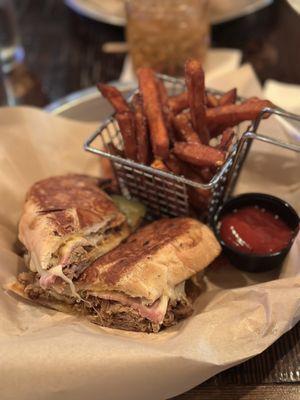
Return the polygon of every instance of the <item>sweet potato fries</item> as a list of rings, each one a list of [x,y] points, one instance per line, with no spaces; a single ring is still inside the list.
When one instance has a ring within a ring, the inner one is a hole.
[[[143,101],[144,108],[148,123],[150,132],[150,137],[154,156],[164,159],[168,156],[169,148],[169,138],[167,129],[164,118],[162,106],[159,93],[157,80],[155,76],[154,71],[149,68],[141,68],[137,72],[140,90]]]
[[[206,112],[206,119],[208,127],[220,126],[221,124],[224,128],[227,127],[232,127],[244,121],[249,120],[254,120],[258,116],[262,109],[272,106],[268,100],[262,100],[255,98],[251,98],[240,104],[229,104],[212,108],[208,108]]]
[[[134,117],[130,107],[125,100],[120,92],[115,88],[111,86],[99,83],[97,86],[102,95],[109,101],[116,111],[115,117],[118,122],[119,127],[123,138],[124,144],[124,152],[126,157],[133,160],[137,160],[137,146],[135,130],[135,126]]]
[[[150,160],[151,155],[150,154],[150,148],[148,132],[147,123],[143,107],[142,99],[140,93],[133,96],[132,105],[134,110],[135,124],[135,132],[137,144],[137,161],[143,164],[147,164]]]
[[[187,162],[187,163],[201,167],[218,167],[222,165],[225,159],[225,153],[222,151],[212,147],[196,143],[176,142],[174,148],[174,154],[180,159]]]
[[[234,127],[245,120],[254,120],[264,108],[272,106],[269,101],[256,98],[252,98],[242,102],[237,102],[237,90],[234,88],[220,96],[206,91],[202,66],[198,60],[188,59],[185,66],[185,73],[186,91],[170,97],[163,81],[159,80],[150,68],[142,68],[137,71],[139,90],[129,104],[117,89],[108,85],[98,84],[98,88],[102,94],[111,104],[115,110],[115,117],[118,123],[123,139],[125,157],[160,170],[184,176],[189,179],[199,183],[206,183],[210,181],[219,167],[223,164],[236,136]],[[188,192],[191,204],[197,208],[197,204],[202,209],[209,202],[210,192],[206,190],[189,187]]]
[[[200,61],[194,59],[190,59],[186,62],[185,69],[185,78],[187,89],[188,97],[188,101],[190,110],[192,125],[194,129],[199,136],[203,144],[209,144],[209,133],[206,124],[205,97],[204,72],[201,66]]]

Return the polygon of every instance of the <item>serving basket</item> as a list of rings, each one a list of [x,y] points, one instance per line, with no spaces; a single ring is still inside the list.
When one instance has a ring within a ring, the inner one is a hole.
[[[278,108],[264,108],[256,120],[251,123],[243,132],[239,132],[238,139],[231,147],[224,163],[207,183],[199,183],[180,175],[158,169],[127,159],[116,153],[113,149],[123,150],[123,139],[117,122],[112,114],[88,139],[84,145],[85,150],[110,160],[122,195],[129,199],[133,198],[139,200],[147,207],[147,219],[155,219],[161,217],[170,217],[196,215],[194,210],[189,203],[189,188],[201,189],[210,192],[210,198],[206,210],[197,216],[208,222],[232,193],[251,145],[254,140],[260,141],[298,152],[300,152],[300,146],[275,140],[271,137],[257,133],[261,122],[266,115],[275,115],[285,118],[300,121],[300,116],[285,111]],[[159,74],[156,76],[165,83],[169,95],[179,94],[185,90],[185,85],[183,80]],[[222,95],[223,92],[211,89],[206,90],[210,93],[216,95]],[[138,90],[134,90],[128,97],[129,101]],[[238,101],[245,100],[238,96]]]

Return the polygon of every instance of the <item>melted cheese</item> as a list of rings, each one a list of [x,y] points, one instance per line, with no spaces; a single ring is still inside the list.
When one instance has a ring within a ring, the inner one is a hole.
[[[115,204],[119,209],[126,217],[128,223],[130,227],[134,230],[139,226],[146,213],[146,209],[144,205],[141,203],[135,200],[130,199],[130,200],[125,198],[125,197],[118,195],[112,195],[111,198]]]
[[[159,321],[160,325],[163,322],[167,309],[169,301],[169,297],[167,295],[163,295],[160,299],[159,306],[158,304],[157,312],[158,312],[160,316]]]
[[[131,297],[123,293],[115,291],[108,291],[104,292],[90,292],[89,294],[101,299],[115,301],[125,306],[128,306],[138,311],[141,316],[146,318],[152,321],[152,322],[161,324],[163,322],[167,309],[169,301],[169,296],[163,295],[153,303],[149,305],[144,304],[142,300],[138,298]]]
[[[39,272],[40,268],[40,264],[38,258],[34,252],[32,251],[29,256],[30,260],[29,261],[29,269],[33,272]]]
[[[60,265],[56,265],[58,266],[53,267],[48,271],[49,275],[53,275],[59,277],[67,283],[69,284],[72,295],[77,298],[81,300],[83,300],[79,294],[77,292],[75,288],[75,286],[71,279],[70,279],[63,273],[62,268],[64,266]]]
[[[70,254],[74,248],[80,245],[85,245],[89,244],[87,240],[83,238],[78,236],[79,237],[74,237],[66,242],[59,250],[59,254],[63,257]]]
[[[90,305],[90,303],[83,299],[81,297],[76,290],[74,283],[64,274],[63,269],[65,263],[63,263],[48,269],[43,269],[37,257],[32,251],[30,261],[30,269],[34,272],[39,273],[41,285],[44,289],[48,289],[55,286],[55,282],[51,282],[51,278],[56,276],[61,278],[65,282],[69,285],[71,293],[76,298],[81,300]],[[79,245],[88,243],[88,241],[81,237],[72,237],[65,245],[61,247],[60,251],[60,255],[62,260],[70,254],[71,254],[72,250]],[[109,240],[104,240],[101,246],[101,253],[97,253],[98,257],[105,253],[109,251],[119,243],[119,237],[110,237]]]
[[[203,278],[205,274],[205,272],[204,271],[200,271],[194,275],[190,278],[195,286],[200,287],[198,288],[202,288],[203,284]]]
[[[170,299],[174,300],[181,299],[186,297],[185,290],[185,281],[182,282],[174,287],[169,287],[166,293],[169,297]]]

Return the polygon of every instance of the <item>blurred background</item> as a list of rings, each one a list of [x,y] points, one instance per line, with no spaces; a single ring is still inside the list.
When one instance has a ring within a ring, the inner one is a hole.
[[[130,45],[126,43],[126,14],[123,0],[0,0],[0,44],[1,66],[0,99],[1,105],[28,104],[42,106],[59,99],[72,92],[93,86],[97,81],[105,81],[117,80],[120,76],[127,53],[130,49],[135,64],[146,63],[155,60],[155,68],[172,74],[180,75],[180,70],[174,68],[170,70],[170,65],[176,66],[182,60],[175,60],[175,52],[205,57],[206,47],[241,49],[242,61],[251,63],[261,83],[271,78],[282,82],[300,84],[300,54],[299,50],[300,28],[300,17],[296,10],[285,0],[240,1],[228,0],[161,1],[149,0],[145,2],[130,0],[127,5],[128,24],[127,35]],[[148,2],[153,4],[146,12],[141,5]],[[167,44],[170,40],[177,45],[173,49]],[[160,4],[160,17],[155,7],[155,3]],[[294,0],[292,5],[299,8],[299,1]],[[186,7],[196,7],[193,12]],[[207,17],[206,6],[210,9]],[[173,62],[166,65],[168,59]],[[168,32],[166,26],[171,27]]]

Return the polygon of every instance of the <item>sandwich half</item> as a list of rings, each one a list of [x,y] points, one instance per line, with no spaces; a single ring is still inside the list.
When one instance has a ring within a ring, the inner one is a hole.
[[[83,315],[91,321],[102,326],[135,331],[150,332],[158,332],[161,328],[170,326],[191,315],[193,310],[191,289],[195,289],[196,276],[220,254],[221,248],[212,231],[205,225],[200,222],[190,218],[176,218],[172,219],[161,219],[142,228],[137,231],[115,249],[96,260],[74,281],[74,292],[64,280],[58,279],[50,286],[46,288],[42,286],[37,274],[32,272],[20,274],[17,282],[11,285],[9,289],[42,305],[61,311],[75,313]]]
[[[34,184],[27,194],[23,212],[19,224],[19,238],[26,250],[25,260],[29,269],[36,274],[40,285],[45,288],[52,286],[58,277],[65,280],[69,285],[96,259],[114,248],[130,234],[130,228],[125,215],[118,208],[110,197],[100,188],[98,179],[84,175],[66,175],[47,178]]]

